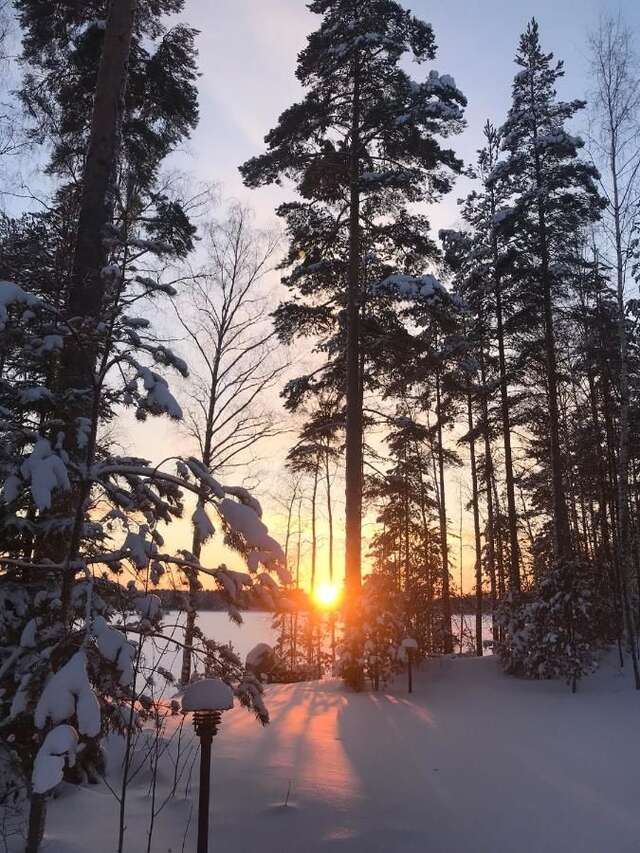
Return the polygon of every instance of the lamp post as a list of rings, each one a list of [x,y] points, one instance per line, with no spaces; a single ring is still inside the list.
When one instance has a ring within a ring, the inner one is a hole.
[[[223,711],[233,708],[233,694],[229,686],[219,679],[209,678],[192,683],[185,691],[182,702],[182,713],[193,712],[193,721],[196,734],[199,738],[201,747],[198,822],[197,853],[208,853],[210,776],[212,741],[218,730]]]
[[[413,653],[417,648],[417,643],[415,639],[411,638],[407,638],[402,641],[402,646],[406,652],[408,664],[408,692],[412,693],[413,682],[412,675],[412,665]]]

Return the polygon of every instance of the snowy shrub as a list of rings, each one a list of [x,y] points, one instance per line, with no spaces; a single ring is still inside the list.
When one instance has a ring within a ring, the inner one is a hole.
[[[395,587],[391,579],[381,574],[371,574],[364,579],[356,621],[357,627],[345,632],[345,636],[339,650],[339,671],[346,682],[355,689],[363,689],[362,676],[368,679],[375,690],[387,684],[394,676],[403,669],[407,659],[402,644],[407,622],[405,598]]]
[[[602,597],[597,594],[594,579],[596,575],[593,565],[586,561],[575,558],[571,560],[558,560],[552,563],[548,571],[535,585],[531,592],[508,596],[498,609],[497,618],[504,637],[494,645],[505,670],[512,674],[535,679],[562,678],[575,690],[578,680],[593,671],[597,665],[598,652],[610,638],[603,634],[603,627],[608,621],[608,608]]]

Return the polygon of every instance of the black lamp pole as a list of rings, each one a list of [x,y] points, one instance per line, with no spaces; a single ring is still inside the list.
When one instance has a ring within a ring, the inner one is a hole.
[[[407,649],[408,657],[408,693],[412,693],[412,663],[413,651],[412,647]]]
[[[200,768],[199,802],[197,848],[197,853],[208,853],[210,782],[210,776],[212,745],[213,737],[217,734],[218,726],[221,721],[221,711],[196,711],[194,715],[194,726],[196,733],[200,740],[201,749]]]

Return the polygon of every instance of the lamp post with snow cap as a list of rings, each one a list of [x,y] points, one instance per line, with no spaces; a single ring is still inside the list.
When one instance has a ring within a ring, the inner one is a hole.
[[[197,849],[197,853],[208,853],[210,778],[212,739],[217,733],[221,720],[222,712],[233,708],[233,693],[227,684],[216,678],[209,678],[194,682],[186,689],[182,702],[182,713],[192,712],[195,731],[200,740],[201,749]]]

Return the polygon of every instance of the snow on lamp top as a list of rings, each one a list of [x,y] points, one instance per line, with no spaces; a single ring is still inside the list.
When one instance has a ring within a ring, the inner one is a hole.
[[[418,648],[418,645],[416,640],[412,638],[405,638],[401,644],[403,648],[408,649],[412,649],[414,650]]]
[[[186,690],[182,702],[182,712],[201,711],[223,711],[233,708],[233,693],[227,684],[216,678],[200,680],[191,684]]]

